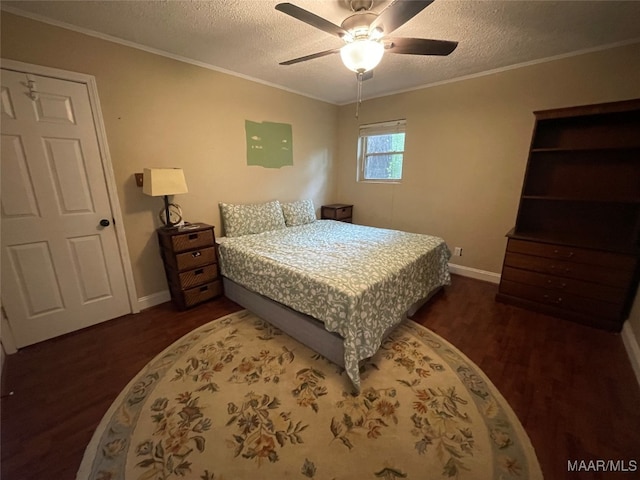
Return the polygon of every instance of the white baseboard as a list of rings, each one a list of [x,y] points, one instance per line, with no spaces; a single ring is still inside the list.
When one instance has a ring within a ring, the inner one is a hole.
[[[640,384],[640,346],[628,321],[626,321],[623,326],[621,333],[621,336],[628,355],[638,383]]]
[[[164,290],[138,299],[138,305],[141,311],[142,310],[167,302],[171,300],[171,298],[169,290]]]
[[[480,280],[496,284],[500,283],[501,274],[496,273],[482,270],[460,265],[450,263],[449,268],[450,272],[455,274]]]

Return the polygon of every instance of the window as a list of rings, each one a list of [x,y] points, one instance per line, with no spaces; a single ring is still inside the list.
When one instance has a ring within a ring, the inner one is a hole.
[[[405,139],[406,119],[360,126],[358,149],[358,180],[374,182],[399,182],[402,178],[402,173]]]

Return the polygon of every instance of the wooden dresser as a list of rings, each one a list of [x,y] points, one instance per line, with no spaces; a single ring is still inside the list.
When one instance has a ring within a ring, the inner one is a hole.
[[[216,297],[222,293],[222,284],[219,273],[216,253],[214,227],[201,223],[179,228],[159,228],[157,232],[161,255],[163,261],[172,300],[177,307],[181,310],[191,307]]]
[[[536,122],[515,227],[509,234],[497,300],[506,302],[611,331],[619,331],[628,315],[637,290],[640,264],[640,99],[622,102],[536,112]]]
[[[331,204],[329,205],[323,205],[321,208],[321,219],[331,219],[349,223],[352,223],[353,205],[347,204]]]

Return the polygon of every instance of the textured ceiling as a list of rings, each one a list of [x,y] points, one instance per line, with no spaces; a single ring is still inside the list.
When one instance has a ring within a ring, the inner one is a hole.
[[[246,77],[336,104],[354,102],[356,95],[356,75],[344,68],[337,54],[289,66],[277,65],[282,61],[341,46],[341,40],[275,10],[278,0],[152,1],[3,1],[2,8],[8,11],[110,37],[154,51]],[[640,1],[471,1],[437,0],[395,32],[394,36],[416,37],[459,41],[458,47],[449,57],[430,57],[386,54],[371,79],[364,82],[363,93],[365,99],[521,64],[625,42],[640,41]],[[346,0],[290,0],[295,4],[338,25],[352,13]],[[372,11],[379,12],[390,2],[376,0]]]

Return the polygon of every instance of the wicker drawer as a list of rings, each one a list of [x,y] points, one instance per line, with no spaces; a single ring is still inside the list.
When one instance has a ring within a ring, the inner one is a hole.
[[[171,250],[175,253],[183,252],[184,251],[214,245],[213,231],[210,229],[192,232],[188,232],[181,234],[163,238],[163,246]]]
[[[175,302],[176,302],[181,309],[191,307],[210,299],[214,298],[222,293],[222,283],[219,279],[215,281],[208,283],[185,290],[181,290],[175,286],[171,286],[171,292]]]
[[[192,269],[216,262],[216,256],[215,247],[210,247],[178,254],[172,257],[167,257],[167,263],[172,267],[179,271],[189,270]]]
[[[217,264],[214,263],[178,274],[178,281],[181,289],[187,289],[206,283],[208,283],[218,278],[218,273]]]
[[[561,245],[533,242],[515,239],[509,239],[507,247],[507,251],[512,252],[580,263],[603,266],[610,268],[633,272],[635,268],[636,261],[635,257],[627,255],[588,249],[570,247]]]
[[[504,266],[533,271],[556,276],[570,278],[603,284],[615,287],[626,288],[631,280],[633,275],[633,271],[612,269],[600,266],[573,262],[516,253],[508,252],[505,256]]]
[[[624,302],[626,295],[625,289],[569,278],[543,274],[509,267],[504,267],[501,279],[544,288],[557,292],[558,295],[563,293],[591,298],[602,301],[616,303]]]
[[[188,307],[210,299],[222,293],[222,281],[217,281],[210,283],[201,286],[186,290],[184,292],[185,305]]]
[[[609,319],[618,319],[622,313],[624,307],[623,302],[611,303],[569,294],[550,289],[505,280],[500,283],[500,293],[529,300],[543,305],[547,305],[572,312]]]

